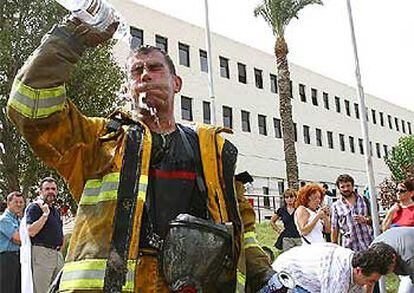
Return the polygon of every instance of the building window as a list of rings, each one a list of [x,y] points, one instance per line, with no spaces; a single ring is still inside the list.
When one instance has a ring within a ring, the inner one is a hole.
[[[359,151],[362,156],[364,153],[364,148],[363,139],[359,138],[358,141]]]
[[[321,129],[316,128],[316,145],[321,147],[322,145],[322,133]]]
[[[277,118],[273,118],[274,125],[275,137],[278,138],[282,138],[282,131],[281,124],[281,120]]]
[[[402,131],[405,135],[406,131],[405,122],[404,120],[401,120]]]
[[[355,153],[355,148],[354,137],[350,136],[349,137],[349,141],[350,149],[351,153]]]
[[[387,157],[388,157],[388,146],[387,145],[383,145],[384,152],[384,156]]]
[[[238,73],[238,81],[245,84],[247,83],[247,82],[246,65],[241,63],[237,63]]]
[[[383,128],[384,126],[384,116],[383,112],[379,112],[380,122],[380,124]]]
[[[259,114],[258,117],[258,122],[259,134],[266,135],[267,135],[266,120],[266,116],[262,115]]]
[[[179,43],[179,64],[188,67],[190,67],[190,48],[188,45],[181,43]]]
[[[369,112],[367,106],[365,110],[366,110],[366,117],[368,123],[369,120]]]
[[[232,121],[232,108],[225,106],[222,107],[223,111],[223,125],[224,127],[233,128]]]
[[[257,88],[262,89],[263,89],[263,83],[262,70],[256,69],[255,67],[254,71],[255,79],[255,84]]]
[[[355,118],[356,117],[358,119],[360,119],[359,110],[359,105],[356,103],[354,103]]]
[[[312,103],[314,106],[318,106],[317,90],[318,89],[311,88],[311,93]]]
[[[271,91],[272,93],[276,93],[278,92],[277,85],[277,76],[273,74],[270,74],[270,83]]]
[[[336,112],[340,113],[341,111],[340,99],[339,97],[335,97]]]
[[[376,153],[378,158],[381,158],[381,151],[380,144],[378,143],[376,143]]]
[[[134,50],[139,48],[139,47],[143,45],[144,41],[143,36],[143,30],[137,28],[132,26],[130,26],[130,35],[131,37],[130,42],[130,46],[131,50]]]
[[[278,181],[278,189],[279,195],[283,195],[283,194],[285,190],[284,181]]]
[[[207,52],[203,50],[200,49],[199,51],[200,61],[200,70],[203,72],[208,72],[208,61]]]
[[[230,79],[229,64],[229,59],[225,58],[220,56],[219,58],[220,64],[220,76],[226,78]]]
[[[397,131],[399,131],[399,127],[398,118],[396,117],[394,117],[395,126]]]
[[[300,99],[302,102],[306,102],[306,98],[305,85],[301,84],[299,84],[299,93]]]
[[[388,125],[390,129],[393,129],[392,123],[392,119],[391,115],[387,115],[388,121]]]
[[[166,53],[168,53],[168,39],[162,36],[158,35],[156,35],[155,38],[155,43],[156,47],[157,47]]]
[[[339,134],[340,149],[341,151],[345,151],[345,143],[344,134]]]
[[[270,207],[270,198],[268,196],[264,196],[263,199],[263,206],[266,207]],[[262,187],[263,195],[269,195],[269,187]]]
[[[351,116],[350,107],[350,102],[348,100],[344,100],[345,107],[345,111],[347,116]]]
[[[294,139],[296,143],[298,139],[297,130],[297,125],[298,124],[294,123]]]
[[[334,148],[333,137],[333,132],[329,131],[327,131],[327,136],[328,148],[332,149]]]
[[[192,102],[191,98],[183,96],[181,96],[181,118],[184,120],[193,121],[192,106]]]
[[[325,109],[329,110],[330,107],[329,102],[329,97],[328,93],[324,92],[323,93],[323,97],[324,105]]]
[[[290,89],[290,98],[293,99],[294,98],[293,95],[293,84],[292,80],[289,81]]]
[[[407,122],[408,129],[408,133],[411,135],[412,135],[412,131],[411,124],[410,122]]]
[[[310,130],[309,126],[305,125],[303,127],[304,142],[305,144],[309,144],[311,143],[310,140]]]
[[[371,109],[372,116],[372,120],[373,124],[376,124],[377,120],[376,122],[376,111],[373,109]]]
[[[211,106],[210,102],[204,101],[203,102],[203,122],[207,124],[211,124]]]
[[[371,140],[369,143],[370,152],[370,156],[373,156],[373,148]]]
[[[250,132],[251,131],[250,124],[250,113],[242,110],[241,113],[242,131],[246,132]]]

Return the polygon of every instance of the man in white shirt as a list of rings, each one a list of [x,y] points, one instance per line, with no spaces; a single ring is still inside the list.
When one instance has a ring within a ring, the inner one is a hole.
[[[365,285],[368,293],[371,289],[376,281],[382,276],[391,271],[394,265],[396,252],[392,247],[383,243],[377,243],[373,245],[367,250],[356,253],[349,249],[330,243],[314,243],[316,244],[302,246],[293,248],[279,256],[273,264],[273,268],[278,272],[284,272],[288,274],[292,277],[296,284],[292,292],[319,292],[323,293],[340,292],[362,292]]]

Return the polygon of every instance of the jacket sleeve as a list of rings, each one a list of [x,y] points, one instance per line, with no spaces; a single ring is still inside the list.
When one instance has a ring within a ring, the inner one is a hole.
[[[264,252],[256,238],[255,225],[255,212],[245,196],[245,188],[242,182],[235,181],[237,197],[237,199],[244,229],[244,249],[246,273],[246,286],[255,293],[261,288],[266,285],[267,281],[272,277],[275,272],[272,268],[267,254]]]
[[[85,47],[77,38],[73,24],[67,23],[56,27],[44,37],[40,45],[29,58],[16,76],[7,106],[8,116],[28,142],[36,155],[50,167],[55,168],[68,182],[75,200],[79,200],[85,181],[95,175],[108,162],[108,158],[103,158],[100,152],[101,144],[98,137],[106,131],[106,120],[102,118],[88,118],[81,114],[71,101],[67,100],[65,87],[75,63],[79,60]]]

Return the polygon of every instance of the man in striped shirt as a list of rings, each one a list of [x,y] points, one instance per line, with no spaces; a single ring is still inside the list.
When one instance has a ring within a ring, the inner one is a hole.
[[[354,190],[354,179],[349,175],[345,174],[339,176],[336,182],[336,185],[340,192],[341,196],[339,200],[334,203],[331,208],[331,235],[333,243],[338,243],[339,233],[341,234],[341,245],[356,252],[366,250],[372,242],[373,238],[372,233],[370,211],[369,203],[360,195]]]

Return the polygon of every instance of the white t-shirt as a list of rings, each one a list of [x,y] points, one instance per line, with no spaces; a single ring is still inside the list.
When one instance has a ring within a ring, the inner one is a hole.
[[[311,244],[316,243],[325,242],[323,235],[323,224],[322,220],[319,220],[312,230],[311,231],[311,232],[306,235],[301,235],[302,237],[302,244]],[[306,225],[310,223],[316,216],[316,212],[315,212],[310,209],[305,207],[305,208],[308,212],[311,215],[306,223]],[[295,212],[294,220],[296,226],[299,232],[300,232],[299,226],[297,222],[297,217]]]
[[[295,247],[281,254],[275,261],[272,266],[276,272],[285,272],[291,275],[297,285],[310,292],[332,293],[335,292],[362,292],[364,287],[353,284],[352,273],[353,272],[351,262],[354,252],[349,249],[342,247],[332,243],[315,243],[317,244],[306,245]]]

